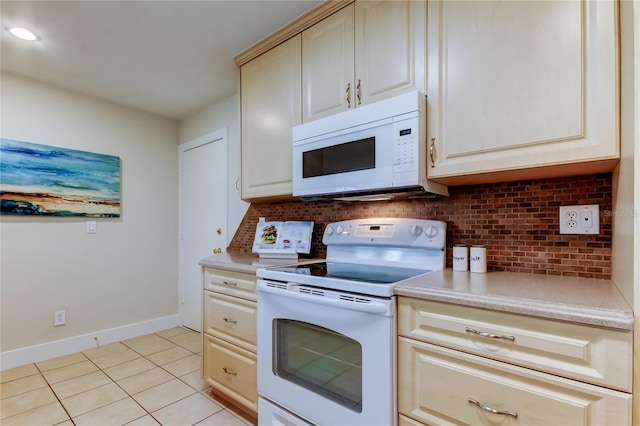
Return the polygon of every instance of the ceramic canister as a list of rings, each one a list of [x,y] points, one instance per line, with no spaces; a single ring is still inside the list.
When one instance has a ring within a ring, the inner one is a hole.
[[[468,249],[466,245],[460,244],[455,244],[453,247],[453,271],[468,271]]]
[[[487,265],[486,248],[484,245],[473,245],[470,250],[470,271],[476,273],[486,273],[487,269]]]

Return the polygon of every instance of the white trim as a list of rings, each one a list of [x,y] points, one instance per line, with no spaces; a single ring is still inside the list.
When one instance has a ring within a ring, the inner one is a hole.
[[[0,369],[4,370],[57,357],[74,353],[96,347],[96,337],[100,346],[156,332],[175,327],[180,326],[180,319],[178,314],[149,320],[68,338],[0,353]]]

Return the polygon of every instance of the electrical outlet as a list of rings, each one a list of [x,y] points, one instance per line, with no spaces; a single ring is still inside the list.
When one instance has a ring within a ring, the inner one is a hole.
[[[559,211],[560,234],[591,234],[595,235],[599,234],[599,205],[576,205],[572,206],[560,206]]]
[[[66,321],[66,311],[64,310],[54,311],[54,326],[56,326],[65,325]]]

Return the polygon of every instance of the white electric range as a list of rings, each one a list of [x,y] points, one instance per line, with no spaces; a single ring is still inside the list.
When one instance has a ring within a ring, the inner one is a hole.
[[[396,352],[395,303],[393,288],[398,282],[445,268],[446,223],[432,220],[397,218],[375,218],[343,221],[327,224],[323,234],[323,243],[328,247],[325,261],[258,269],[258,365],[259,421],[261,425],[298,424],[303,425],[397,425],[395,361]]]

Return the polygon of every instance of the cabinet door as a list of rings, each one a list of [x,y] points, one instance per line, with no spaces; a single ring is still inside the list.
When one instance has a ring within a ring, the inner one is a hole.
[[[354,68],[354,6],[351,4],[311,27],[302,33],[302,69],[303,123],[319,118],[341,112],[354,107],[355,88],[353,84]]]
[[[545,1],[523,2],[501,1],[428,1],[428,138],[435,141],[435,167],[429,170],[431,179],[447,184],[462,184],[600,172],[613,169],[619,156],[618,128],[617,17],[617,1]],[[581,166],[565,167],[577,163]]]
[[[274,197],[292,196],[292,127],[301,123],[301,36],[297,35],[241,67],[241,83],[242,139],[241,143],[242,175],[242,198],[246,200]]]
[[[405,0],[401,1],[372,0],[355,2],[355,52],[356,74],[354,83],[359,94],[356,105],[371,103],[412,90],[425,91],[426,2]]]
[[[516,424],[525,425],[631,425],[631,394],[624,393],[583,383],[440,347],[399,337],[398,350],[398,363],[399,367],[398,389],[399,413],[430,425],[469,424],[474,425]],[[496,410],[510,412],[501,414],[489,412],[489,408]]]
[[[255,354],[235,346],[215,337],[205,334],[203,353],[204,378],[215,389],[253,413],[257,413],[257,360]]]

